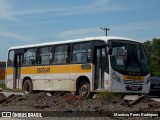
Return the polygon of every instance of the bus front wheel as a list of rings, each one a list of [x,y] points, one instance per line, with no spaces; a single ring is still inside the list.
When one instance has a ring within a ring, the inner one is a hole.
[[[90,86],[89,82],[85,81],[82,81],[79,86],[79,91],[78,91],[80,96],[84,97],[85,98],[89,98],[93,97],[93,93],[90,92]]]
[[[33,91],[33,86],[31,80],[25,80],[23,84],[23,90],[25,94],[31,94]]]

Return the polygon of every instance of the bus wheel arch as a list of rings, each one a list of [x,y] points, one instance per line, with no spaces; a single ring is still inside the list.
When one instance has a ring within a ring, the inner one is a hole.
[[[33,85],[32,81],[30,77],[26,77],[23,79],[22,86],[22,90],[23,90],[25,94],[31,94],[33,91]]]
[[[89,98],[94,97],[92,96],[95,94],[91,93],[90,88],[90,82],[88,78],[89,77],[84,76],[80,76],[77,80],[76,85],[76,93],[81,96],[85,98]]]

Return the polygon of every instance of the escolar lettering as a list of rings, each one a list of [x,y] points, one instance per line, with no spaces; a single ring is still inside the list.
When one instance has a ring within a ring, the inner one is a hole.
[[[37,73],[45,73],[50,72],[50,68],[49,67],[47,68],[37,68]]]
[[[141,79],[141,77],[139,76],[127,76],[128,79]]]

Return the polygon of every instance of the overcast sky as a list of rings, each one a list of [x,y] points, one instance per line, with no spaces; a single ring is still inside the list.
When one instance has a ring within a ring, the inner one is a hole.
[[[118,36],[131,38],[143,42],[147,40],[151,40],[155,37],[160,38],[160,0],[0,0],[0,49],[1,53],[0,57],[0,61],[5,61],[7,57],[7,51],[9,47],[30,44],[40,43],[47,42],[64,40],[81,38],[95,36],[102,36],[106,34],[101,30],[100,27],[106,27],[111,28],[107,35],[114,36]]]

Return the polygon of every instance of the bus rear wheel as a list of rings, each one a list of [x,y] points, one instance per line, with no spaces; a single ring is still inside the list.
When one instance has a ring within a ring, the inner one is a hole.
[[[31,80],[28,80],[28,79],[24,81],[23,86],[23,90],[25,94],[31,94],[33,91],[33,86]]]
[[[90,92],[90,86],[89,82],[85,81],[82,81],[79,86],[79,92],[78,90],[79,95],[85,98],[89,98],[93,97],[94,94]]]

